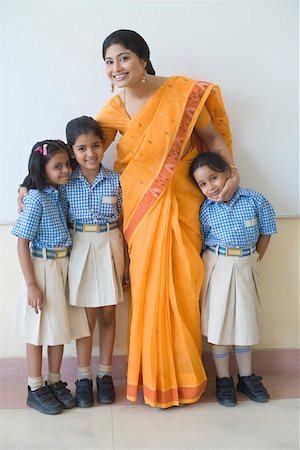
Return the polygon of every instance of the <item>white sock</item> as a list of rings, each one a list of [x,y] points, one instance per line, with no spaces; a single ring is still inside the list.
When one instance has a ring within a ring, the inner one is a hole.
[[[212,352],[218,378],[229,377],[230,377],[229,370],[229,346],[221,345],[212,345]]]
[[[30,387],[31,391],[35,391],[35,390],[39,389],[45,385],[44,381],[43,376],[37,377],[33,377],[33,378],[28,376],[28,386]]]
[[[101,378],[105,375],[107,375],[111,376],[112,374],[112,365],[107,365],[99,364],[98,367],[97,375],[100,379]]]
[[[252,374],[251,363],[251,347],[249,346],[234,346],[234,348],[235,356],[240,376],[249,376]]]
[[[90,366],[84,367],[79,367],[78,365],[77,370],[77,380],[87,379],[92,380],[92,375],[91,368]]]
[[[61,381],[61,373],[54,373],[48,372],[47,377],[47,384],[49,385],[57,383],[60,381]]]

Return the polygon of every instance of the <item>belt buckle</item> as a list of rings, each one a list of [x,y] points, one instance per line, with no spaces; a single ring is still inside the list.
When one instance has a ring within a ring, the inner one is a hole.
[[[67,256],[67,249],[56,249],[55,256],[56,259],[63,258]]]
[[[98,232],[98,224],[83,224],[83,231],[88,232]]]
[[[242,249],[240,248],[226,248],[226,256],[239,256],[239,258],[242,254]]]

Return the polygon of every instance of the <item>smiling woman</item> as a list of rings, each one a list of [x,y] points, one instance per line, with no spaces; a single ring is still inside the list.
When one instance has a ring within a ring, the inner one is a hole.
[[[182,77],[157,77],[150,61],[150,52],[147,44],[139,34],[130,30],[118,30],[107,37],[103,44],[103,55],[106,73],[112,85],[122,89],[119,95],[114,96],[100,112],[97,118],[105,134],[105,147],[109,146],[118,131],[123,135],[117,146],[117,159],[114,169],[120,172],[123,197],[124,233],[129,247],[132,309],[130,325],[128,365],[127,396],[129,400],[136,400],[138,385],[143,387],[145,403],[163,408],[197,402],[205,388],[206,377],[201,360],[201,340],[199,310],[199,296],[203,275],[203,265],[200,257],[201,241],[197,212],[203,197],[188,175],[190,163],[204,144],[208,150],[220,152],[231,165],[233,160],[227,146],[231,144],[230,132],[219,89],[214,85]],[[219,199],[224,199],[238,184],[237,173],[224,187]]]

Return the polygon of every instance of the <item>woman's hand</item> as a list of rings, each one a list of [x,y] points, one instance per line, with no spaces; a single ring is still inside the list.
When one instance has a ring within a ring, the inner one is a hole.
[[[18,193],[17,202],[18,208],[18,212],[19,214],[23,211],[24,207],[23,199],[27,194],[28,196],[28,192],[27,188],[23,187],[20,187]]]
[[[230,173],[225,185],[222,191],[219,196],[212,199],[211,200],[219,202],[230,201],[236,190],[239,184],[240,179],[237,168],[232,164],[234,164],[232,156],[223,137],[220,136],[214,127],[213,123],[211,120],[205,127],[201,128],[196,128],[196,131],[202,141],[205,145],[207,151],[211,151],[216,153],[223,157],[228,164],[230,168]]]
[[[218,196],[218,197],[211,199],[217,202],[225,202],[230,201],[239,185],[240,178],[237,169],[234,169],[236,170],[230,172],[230,175],[225,184],[225,185],[222,190]]]

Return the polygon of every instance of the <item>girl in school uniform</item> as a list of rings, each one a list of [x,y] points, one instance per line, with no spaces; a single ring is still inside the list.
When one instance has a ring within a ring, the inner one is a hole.
[[[262,317],[260,293],[260,262],[268,246],[272,234],[276,233],[275,215],[271,204],[259,193],[253,190],[239,187],[228,202],[218,202],[218,196],[229,177],[237,170],[235,166],[230,167],[220,155],[210,152],[206,152],[195,157],[190,169],[190,174],[206,198],[200,210],[200,218],[203,240],[205,276],[201,294],[201,319],[202,333],[211,345],[213,357],[217,372],[216,385],[217,399],[220,404],[233,407],[236,403],[236,394],[233,380],[229,372],[229,349],[233,346],[238,369],[238,379],[237,390],[245,394],[252,400],[259,402],[268,401],[269,395],[261,381],[263,377],[252,374],[251,363],[251,346],[258,343],[260,338]]]
[[[90,329],[91,337],[77,340],[78,368],[76,386],[76,404],[80,407],[90,407],[94,403],[92,390],[93,386],[91,369],[90,365],[92,348],[92,338],[97,319],[99,326],[99,335],[100,359],[96,378],[97,390],[97,399],[99,403],[111,403],[116,399],[112,377],[112,357],[115,333],[115,306],[123,301],[124,265],[124,248],[123,235],[119,225],[122,205],[122,198],[119,175],[101,164],[104,152],[102,131],[98,123],[90,117],[83,116],[70,121],[66,128],[67,141],[72,150],[72,154],[77,164],[68,184],[64,186],[69,206],[69,218],[73,244],[69,267],[69,300],[71,305],[86,308]],[[125,285],[129,284],[127,276]]]
[[[28,374],[28,388],[27,405],[45,414],[59,414],[64,408],[69,409],[75,407],[75,400],[67,387],[67,383],[62,382],[60,371],[63,353],[63,346],[71,340],[89,335],[89,328],[84,308],[69,307],[66,296],[67,282],[68,257],[71,241],[66,219],[67,210],[61,199],[58,187],[68,182],[71,170],[68,146],[59,140],[45,140],[34,145],[28,164],[29,172],[23,183],[29,192],[24,199],[24,208],[12,230],[13,235],[18,236],[18,253],[24,279],[17,305],[14,326],[16,334],[21,335],[26,343]],[[48,357],[48,373],[46,386],[42,374],[42,348],[47,345]]]

